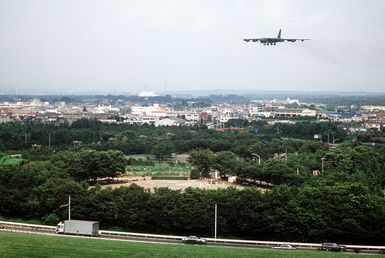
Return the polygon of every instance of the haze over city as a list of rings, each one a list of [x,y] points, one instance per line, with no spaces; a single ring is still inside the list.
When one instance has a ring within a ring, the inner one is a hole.
[[[216,1],[90,1],[42,1],[0,0],[0,94],[85,93],[127,93],[148,90],[160,92],[194,90],[225,90],[324,91],[351,91],[384,92],[385,44],[385,24],[383,20],[385,1],[378,0],[360,1]],[[281,28],[283,38],[310,38],[310,41],[278,44],[274,46],[264,46],[258,43],[244,43],[242,37],[275,37]]]

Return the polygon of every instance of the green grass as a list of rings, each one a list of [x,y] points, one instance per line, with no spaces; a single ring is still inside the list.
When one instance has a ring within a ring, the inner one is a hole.
[[[94,239],[88,239],[76,237],[64,237],[16,233],[0,232],[0,257],[12,257],[16,258],[27,257],[35,258],[50,257],[106,257],[110,258],[127,257],[165,257],[169,258],[174,257],[216,257],[220,258],[233,257],[309,257],[315,258],[356,257],[360,255],[351,253],[340,253],[313,251],[291,250],[279,250],[252,248],[235,248],[194,245],[160,244],[138,243],[123,241],[118,241]]]
[[[0,158],[0,166],[3,165],[15,165],[19,164],[24,160],[21,158],[13,158],[5,156],[1,157]]]
[[[154,166],[134,165],[130,165],[126,166],[126,173],[131,174],[143,176],[162,175],[178,175],[182,174],[185,175],[189,175],[192,169],[192,165],[178,165],[172,166],[167,163],[155,163]]]

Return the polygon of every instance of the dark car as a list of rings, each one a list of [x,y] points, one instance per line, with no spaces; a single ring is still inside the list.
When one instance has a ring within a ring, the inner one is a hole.
[[[341,246],[335,243],[324,243],[320,246],[319,250],[332,251],[339,252],[344,251],[345,247],[343,246]]]

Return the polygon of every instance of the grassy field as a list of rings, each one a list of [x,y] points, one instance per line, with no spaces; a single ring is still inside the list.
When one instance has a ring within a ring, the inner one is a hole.
[[[19,164],[23,161],[22,160],[21,158],[10,158],[12,157],[2,156],[4,157],[0,157],[0,166],[3,165],[14,165]]]
[[[284,250],[241,248],[235,248],[189,245],[159,244],[136,243],[132,242],[81,238],[77,237],[66,237],[39,235],[16,233],[0,232],[0,257],[12,257],[16,258],[25,257],[35,258],[50,257],[106,257],[110,258],[129,257],[169,257],[216,257],[220,258],[225,257],[289,257],[312,257],[316,258],[353,257],[361,256],[364,254],[322,252],[318,251]]]
[[[178,175],[182,174],[185,175],[189,175],[192,169],[192,165],[176,165],[172,166],[167,163],[155,163],[154,166],[134,165],[132,165],[126,166],[126,173],[129,174],[144,176],[165,175]]]

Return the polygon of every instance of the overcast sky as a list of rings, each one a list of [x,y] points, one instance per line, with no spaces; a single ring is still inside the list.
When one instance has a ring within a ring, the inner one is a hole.
[[[0,0],[0,93],[58,93],[103,92],[117,93],[147,90],[160,91],[234,89],[246,90],[347,91],[385,92],[385,0],[265,0],[111,0]],[[277,36],[281,27],[282,37],[295,38],[311,38],[311,41],[279,44],[275,46],[265,46],[259,43],[245,43],[241,38]]]

